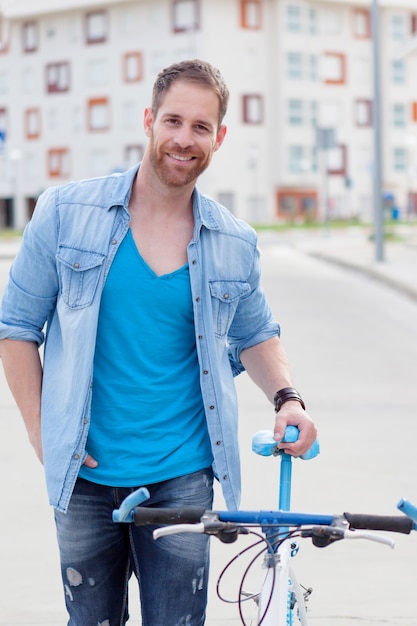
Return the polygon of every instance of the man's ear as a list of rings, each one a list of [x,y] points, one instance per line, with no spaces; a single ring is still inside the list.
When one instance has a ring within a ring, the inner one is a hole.
[[[216,140],[214,148],[214,151],[217,151],[219,149],[223,142],[227,132],[227,128],[225,125],[221,125],[218,130],[217,133]]]
[[[151,107],[147,107],[144,112],[144,121],[143,123],[146,136],[149,137],[151,133],[153,125],[154,118],[153,111]]]

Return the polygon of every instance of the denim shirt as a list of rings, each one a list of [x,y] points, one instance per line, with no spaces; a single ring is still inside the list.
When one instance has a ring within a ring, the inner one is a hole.
[[[39,199],[32,220],[26,227],[21,247],[12,265],[0,312],[0,337],[44,344],[42,399],[41,405],[44,466],[50,503],[59,510],[66,511],[79,470],[86,457],[86,443],[90,418],[93,363],[101,293],[112,261],[129,227],[128,205],[132,187],[139,165],[123,173],[49,188]],[[240,497],[240,467],[237,428],[237,400],[233,377],[244,370],[240,358],[241,351],[279,334],[279,327],[273,318],[260,283],[260,262],[256,234],[251,227],[231,215],[226,209],[196,190],[193,194],[194,232],[187,249],[202,394],[214,458],[214,472],[221,484],[226,504],[229,508],[238,508]]]

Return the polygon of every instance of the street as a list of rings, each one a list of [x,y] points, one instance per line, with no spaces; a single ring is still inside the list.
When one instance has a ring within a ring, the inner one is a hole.
[[[417,501],[416,419],[417,303],[372,280],[306,256],[273,235],[261,236],[265,288],[273,310],[282,327],[282,340],[289,355],[294,381],[319,428],[321,455],[312,461],[295,460],[293,472],[294,486],[292,504],[294,510],[331,514],[341,512],[396,514],[396,504],[401,497]],[[0,545],[0,626],[63,626],[66,622],[52,515],[47,503],[42,471],[27,442],[24,428],[0,371],[0,467],[2,502]],[[417,535],[408,536],[396,536],[396,549],[365,541],[339,542],[323,550],[303,540],[294,563],[301,585],[314,588],[308,608],[312,626],[347,626],[362,625],[416,626],[415,563],[417,559]],[[250,449],[252,432],[273,426],[274,414],[265,397],[243,374],[236,382],[239,388],[243,486],[242,509],[277,509],[278,460],[254,456]],[[207,626],[239,626],[237,606],[222,604],[215,595],[216,577],[229,559],[240,550],[239,544],[224,546],[213,539],[211,586]],[[136,598],[131,600],[131,626],[140,625]],[[6,281],[8,262],[0,260],[0,293]],[[217,490],[215,507],[225,508]],[[235,580],[229,594],[236,593],[239,581]]]

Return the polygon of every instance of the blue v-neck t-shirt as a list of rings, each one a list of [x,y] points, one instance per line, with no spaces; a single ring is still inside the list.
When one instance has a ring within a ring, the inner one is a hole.
[[[79,476],[97,483],[114,486],[136,486],[150,484],[187,474],[210,466],[213,460],[206,422],[200,385],[200,371],[196,351],[194,322],[188,264],[169,274],[157,276],[141,256],[129,230],[117,253],[108,275],[102,295],[95,351],[91,419],[86,450],[100,463],[94,470],[82,465]]]

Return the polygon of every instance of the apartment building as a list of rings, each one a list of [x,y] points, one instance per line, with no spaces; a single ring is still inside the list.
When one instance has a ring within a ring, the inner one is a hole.
[[[323,219],[326,205],[329,218],[354,217],[369,221],[373,211],[373,66],[370,0],[58,0],[0,0],[0,226],[22,227],[30,217],[37,197],[46,187],[127,168],[140,159],[147,141],[142,129],[142,110],[149,104],[152,86],[156,73],[176,60],[201,57],[221,68],[232,93],[227,119],[228,137],[199,184],[202,190],[226,205],[234,214],[255,223],[300,219]],[[380,14],[383,168],[384,192],[404,213],[417,211],[417,48],[417,6],[415,0],[379,0]]]

